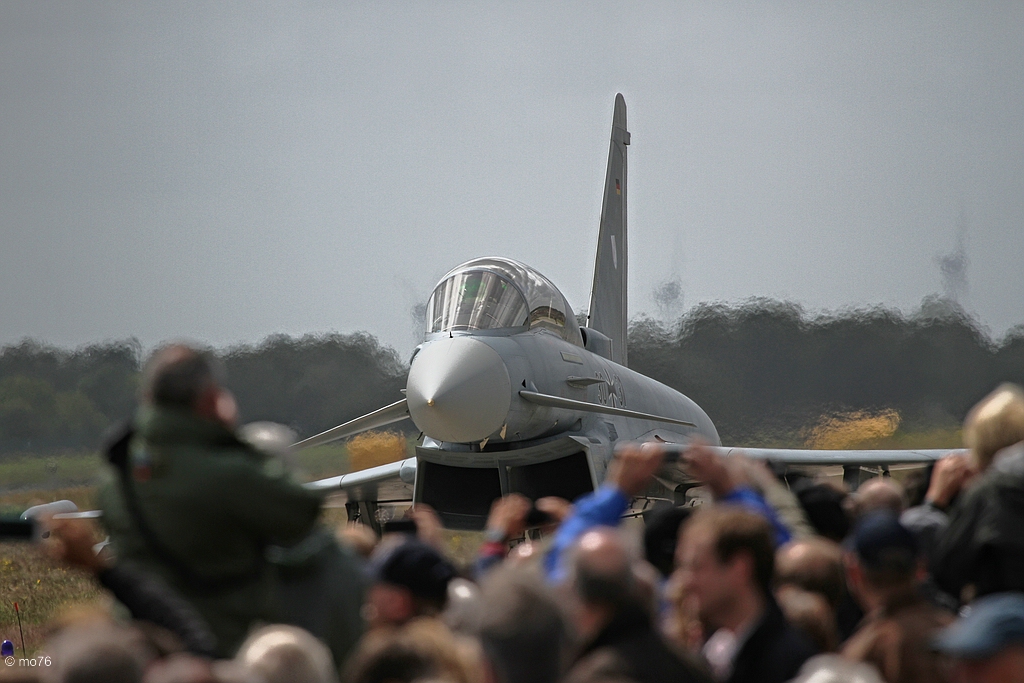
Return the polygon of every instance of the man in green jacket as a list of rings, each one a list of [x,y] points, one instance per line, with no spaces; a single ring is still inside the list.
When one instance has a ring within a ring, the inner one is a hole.
[[[155,352],[144,373],[140,407],[131,431],[111,447],[109,467],[98,497],[117,560],[134,562],[159,575],[191,602],[208,622],[217,640],[218,654],[230,657],[243,641],[253,622],[274,620],[274,573],[264,556],[268,544],[291,545],[310,533],[319,515],[322,496],[301,486],[279,459],[260,452],[240,441],[234,433],[237,411],[232,394],[223,388],[214,359],[186,345],[172,345]]]

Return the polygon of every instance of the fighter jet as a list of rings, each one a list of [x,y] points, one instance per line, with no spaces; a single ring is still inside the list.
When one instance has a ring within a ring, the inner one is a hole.
[[[454,267],[435,287],[427,305],[425,340],[413,352],[405,393],[407,398],[295,444],[295,450],[322,444],[410,418],[422,433],[413,458],[309,484],[314,488],[346,492],[349,515],[374,523],[379,503],[406,499],[431,505],[449,528],[482,529],[492,500],[515,491],[532,499],[552,495],[572,499],[601,485],[617,443],[650,441],[685,444],[696,436],[728,455],[710,418],[695,402],[672,388],[628,368],[627,321],[627,148],[630,144],[624,97],[619,93],[615,100],[593,284],[585,326],[581,326],[564,296],[550,280],[526,264],[502,257],[478,258]],[[749,456],[796,464],[881,464],[934,461],[949,451],[816,451],[773,449],[742,449]],[[677,501],[688,483],[684,474],[667,467],[648,495]]]

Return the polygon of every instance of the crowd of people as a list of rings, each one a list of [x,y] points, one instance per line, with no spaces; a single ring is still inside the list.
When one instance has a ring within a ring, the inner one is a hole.
[[[854,491],[810,475],[779,471],[741,457],[724,458],[695,442],[681,460],[700,488],[691,505],[656,504],[640,518],[626,513],[663,466],[663,451],[655,444],[621,446],[600,488],[574,501],[509,495],[494,501],[475,562],[462,567],[447,555],[436,514],[419,505],[401,530],[382,535],[354,522],[332,530],[319,521],[322,497],[300,485],[288,461],[271,444],[247,442],[235,428],[237,409],[213,359],[179,344],[158,351],[146,367],[137,417],[110,442],[108,474],[100,492],[102,529],[83,519],[50,519],[44,550],[55,560],[92,573],[112,598],[102,606],[63,617],[39,652],[52,664],[45,668],[6,667],[0,681],[196,683],[202,682],[505,683],[803,682],[1024,682],[1024,393],[1014,385],[1001,385],[970,412],[964,424],[965,452],[941,458],[919,482],[873,477]]]

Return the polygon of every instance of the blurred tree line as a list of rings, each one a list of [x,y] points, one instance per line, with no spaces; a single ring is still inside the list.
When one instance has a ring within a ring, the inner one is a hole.
[[[393,349],[381,346],[370,334],[304,336],[300,337],[272,336],[257,345],[242,345],[215,352],[226,365],[229,388],[235,393],[244,421],[270,420],[287,424],[305,437],[402,398],[407,369]],[[70,351],[27,341],[0,349],[0,453],[31,452],[95,448],[106,428],[129,417],[134,409],[144,359],[141,345],[134,340],[93,345]]]
[[[912,316],[883,307],[810,317],[798,305],[770,300],[755,300],[739,305],[705,304],[692,309],[673,325],[646,318],[633,321],[630,332],[630,366],[689,395],[709,413],[726,443],[738,443],[804,428],[828,412],[896,409],[908,427],[959,423],[971,406],[1002,380],[1024,384],[1024,327],[1015,328],[997,343],[956,305],[932,297]],[[245,421],[270,420],[287,424],[306,437],[400,399],[408,368],[395,351],[365,333],[271,337],[256,345],[244,345],[216,351],[227,367],[228,381]],[[93,448],[106,427],[131,415],[144,351],[136,340],[90,345],[70,352],[29,341],[0,349],[0,453]],[[410,422],[394,426],[414,430]]]
[[[706,303],[693,308],[672,326],[649,319],[634,321],[630,331],[630,368],[654,377],[693,398],[713,419],[725,443],[780,442],[827,414],[860,411],[898,410],[905,428],[919,429],[960,423],[972,405],[1004,380],[1024,384],[1024,325],[1012,329],[998,344],[953,302],[930,296],[913,316],[880,307],[810,317],[796,304],[760,299],[733,306]]]
[[[41,452],[64,448],[93,447],[106,427],[130,414],[138,381],[141,346],[136,340],[89,345],[71,352],[29,341],[0,349],[0,452],[20,451]]]

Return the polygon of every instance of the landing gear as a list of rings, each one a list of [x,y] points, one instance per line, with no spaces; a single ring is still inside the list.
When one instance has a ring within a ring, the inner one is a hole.
[[[379,507],[376,501],[346,501],[345,506],[349,522],[358,522],[370,527],[379,537],[381,534],[381,525],[378,517]]]
[[[852,492],[858,489],[864,478],[863,472],[867,472],[869,479],[875,476],[879,476],[889,478],[891,475],[888,464],[883,464],[877,471],[870,468],[865,468],[859,465],[843,465],[843,482],[847,489]]]
[[[843,482],[849,491],[856,491],[861,481],[861,465],[843,465]]]

